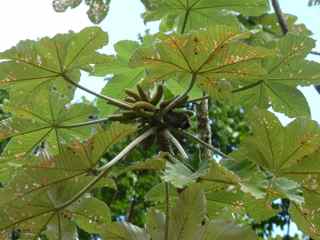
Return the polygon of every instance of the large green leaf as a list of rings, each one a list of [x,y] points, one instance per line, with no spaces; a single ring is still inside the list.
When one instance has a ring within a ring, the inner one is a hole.
[[[50,89],[56,89],[61,94],[72,97],[75,88],[68,82],[64,76],[66,76],[74,82],[80,81],[80,70],[91,71],[92,65],[108,58],[96,52],[96,50],[102,48],[107,42],[107,34],[97,27],[89,27],[78,33],[59,34],[51,39],[47,37],[36,41],[27,40],[21,42],[16,46],[4,52],[0,53],[0,86],[9,90],[11,100],[18,102],[24,102],[33,98],[37,93],[39,88],[45,85]]]
[[[206,205],[204,193],[199,185],[193,185],[181,193],[175,205],[171,210],[169,220],[170,218],[169,233],[169,239],[176,240],[192,240],[197,239],[197,230],[201,227],[201,223],[204,219],[206,212]]]
[[[163,30],[168,30],[177,27],[178,32],[188,31],[194,29],[198,29],[202,27],[205,27],[211,24],[222,23],[230,23],[235,24],[236,22],[235,14],[231,14],[235,11],[247,15],[256,16],[261,14],[268,9],[268,2],[265,0],[235,0],[231,1],[219,0],[211,1],[213,0],[182,0],[178,1],[174,0],[149,0],[145,1],[147,10],[144,14],[144,20],[147,22],[161,20],[161,26]]]
[[[158,42],[152,47],[138,49],[130,60],[130,66],[140,67],[144,66],[147,70],[146,82],[153,82],[167,80],[171,78],[175,78],[179,81],[189,81],[192,75],[197,75],[196,83],[202,90],[207,92],[213,96],[217,96],[222,92],[231,88],[230,81],[243,80],[253,78],[264,72],[260,65],[261,60],[272,54],[272,51],[263,48],[250,46],[240,42],[238,40],[247,38],[251,34],[247,32],[241,32],[239,28],[235,27],[219,26],[208,27],[208,30],[196,32],[184,36],[173,34],[160,36]]]
[[[283,127],[275,115],[267,111],[255,109],[254,113],[250,115],[251,124],[254,134],[243,141],[238,152],[233,156],[241,155],[254,162],[277,175],[284,173],[286,169],[297,163],[306,155],[312,154],[314,152],[320,147],[320,128],[316,122],[305,118],[298,118],[285,127]]]
[[[112,146],[129,134],[134,129],[131,127],[126,127],[119,124],[115,124],[106,130],[99,133],[93,138],[89,140],[84,144],[76,143],[66,148],[63,153],[53,158],[42,158],[34,163],[31,161],[23,166],[14,176],[11,181],[2,188],[0,192],[1,200],[0,199],[1,212],[0,231],[5,231],[9,232],[16,227],[21,229],[23,235],[36,237],[46,229],[49,236],[58,236],[64,234],[68,234],[74,236],[75,232],[71,233],[69,231],[65,232],[62,228],[75,229],[74,221],[88,232],[100,232],[103,227],[110,222],[110,217],[108,217],[108,209],[106,205],[99,201],[91,198],[88,194],[81,198],[77,201],[64,205],[84,187],[95,178],[97,163],[105,152]],[[94,187],[112,186],[112,181],[105,178],[98,181]]]
[[[256,106],[260,108],[266,109],[271,105],[275,111],[284,113],[289,116],[293,117],[300,116],[309,116],[310,112],[308,104],[302,93],[296,88],[299,85],[309,85],[319,83],[320,77],[319,73],[320,65],[316,62],[304,60],[306,56],[314,46],[314,40],[311,39],[304,36],[297,36],[289,33],[287,36],[278,41],[269,44],[270,49],[275,49],[277,53],[276,56],[263,60],[263,66],[266,70],[266,73],[257,74],[256,79],[248,78],[242,82],[240,88],[233,90],[235,96],[239,99],[240,103],[248,108]]]

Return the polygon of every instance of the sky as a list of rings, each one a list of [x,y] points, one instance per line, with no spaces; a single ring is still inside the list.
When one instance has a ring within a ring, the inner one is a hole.
[[[7,0],[1,2],[0,15],[1,28],[0,47],[1,52],[15,45],[19,40],[30,39],[37,39],[46,36],[53,36],[58,33],[68,32],[69,30],[78,31],[86,27],[94,25],[88,19],[86,13],[87,8],[84,4],[75,9],[62,13],[55,13],[52,7],[52,0]],[[139,0],[112,0],[109,15],[99,26],[109,33],[109,45],[104,49],[105,53],[113,53],[113,49],[112,45],[118,41],[126,39],[137,40],[137,35],[144,32],[146,28],[150,28],[154,33],[157,29],[157,24],[150,24],[145,26],[140,16],[144,9]],[[310,30],[314,33],[314,39],[320,39],[320,7],[307,7],[308,0],[279,0],[281,6],[284,12],[293,14],[297,16],[299,21],[305,23]],[[311,108],[312,118],[316,120],[320,123],[320,95],[315,91],[313,87],[303,87],[302,90],[308,101]],[[84,75],[80,83],[98,92],[103,86],[104,82],[100,79]],[[291,121],[279,113],[280,120],[285,124]],[[85,95],[89,100],[94,98],[78,90],[77,96]],[[320,61],[320,57],[310,56],[309,58],[316,61]],[[320,41],[316,49],[320,52]]]

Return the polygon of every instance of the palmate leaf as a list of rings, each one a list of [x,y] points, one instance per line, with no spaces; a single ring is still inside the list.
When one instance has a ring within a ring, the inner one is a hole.
[[[314,40],[311,39],[304,36],[298,36],[291,34],[289,34],[277,42],[270,43],[269,48],[277,50],[277,55],[263,61],[263,66],[266,70],[266,74],[261,74],[254,79],[246,79],[246,83],[241,84],[242,88],[233,90],[234,96],[238,98],[241,104],[249,108],[256,106],[260,108],[266,109],[271,105],[275,111],[284,113],[289,116],[293,117],[300,116],[310,116],[310,111],[307,102],[302,93],[295,88],[299,85],[309,85],[319,83],[320,76],[319,73],[320,65],[316,62],[304,60],[306,56],[314,46]]]
[[[143,14],[145,22],[161,20],[161,26],[162,30],[170,30],[175,26],[179,32],[184,31],[188,31],[192,29],[198,29],[213,24],[220,23],[236,23],[236,18],[233,12],[239,12],[245,15],[256,16],[265,12],[268,8],[268,2],[264,0],[235,0],[231,1],[217,0],[213,1],[209,0],[182,0],[178,1],[174,0],[146,0],[144,1],[147,11]]]
[[[64,150],[62,154],[50,159],[41,159],[39,163],[31,164],[31,161],[20,169],[12,180],[0,190],[1,200],[0,199],[1,212],[0,231],[9,233],[13,228],[20,229],[22,235],[34,240],[42,232],[46,232],[49,239],[55,239],[61,235],[61,239],[76,239],[75,237],[69,238],[66,236],[76,236],[75,227],[75,222],[80,227],[89,232],[98,233],[106,224],[110,222],[110,215],[108,207],[102,202],[90,197],[90,195],[85,195],[77,201],[64,206],[64,204],[81,190],[85,186],[95,178],[95,171],[97,163],[105,152],[113,145],[117,143],[135,129],[133,127],[116,124],[99,133],[93,138],[89,140],[84,144],[76,143]],[[105,178],[98,181],[93,188],[106,186],[113,187],[113,182]],[[69,231],[63,231],[65,227]],[[62,237],[65,233],[66,237]]]
[[[320,181],[319,154],[318,150],[320,146],[320,129],[318,124],[314,121],[303,118],[298,118],[284,128],[279,121],[272,113],[256,110],[256,113],[251,116],[254,135],[244,140],[240,147],[238,152],[234,153],[233,157],[237,159],[248,159],[254,162],[270,173],[272,177],[269,186],[269,195],[285,197],[293,201],[290,210],[294,221],[301,225],[302,229],[312,236],[320,237],[320,220],[317,215],[320,201],[319,195],[320,191],[319,183]]]
[[[88,138],[92,133],[92,127],[88,126],[76,127],[66,127],[68,126],[89,121],[91,117],[95,116],[97,112],[96,107],[84,103],[72,104],[66,105],[70,100],[57,92],[48,90],[45,86],[38,88],[37,96],[36,94],[33,99],[24,104],[18,103],[11,101],[5,107],[6,111],[12,112],[12,117],[4,120],[0,123],[0,129],[1,139],[12,138],[1,155],[1,162],[11,161],[12,162],[25,164],[19,160],[23,159],[25,155],[38,154],[43,150],[49,155],[54,155],[62,151],[62,145],[75,140],[82,140]]]
[[[277,175],[283,174],[286,169],[298,163],[304,156],[314,153],[320,146],[320,128],[316,122],[305,118],[298,118],[284,128],[275,115],[267,111],[255,109],[254,113],[251,113],[250,119],[254,135],[245,139],[241,145],[238,152],[236,152],[234,156],[241,155],[254,162],[265,169]]]
[[[113,77],[107,82],[106,86],[102,89],[102,94],[119,99],[125,98],[125,88],[132,89],[141,79],[144,75],[144,68],[131,68],[128,66],[129,60],[135,50],[139,47],[139,43],[134,41],[125,41],[121,41],[115,44],[115,49],[117,53],[117,56],[113,57],[111,61],[108,60],[104,63],[96,64],[95,68],[94,73],[99,76],[104,76],[108,74],[113,74]],[[98,99],[97,104],[102,115],[106,115],[114,112],[116,108],[107,106],[103,100]]]
[[[290,213],[292,217],[302,230],[315,239],[319,238],[320,234],[320,218],[318,214],[320,203],[320,184],[319,186],[320,178],[320,159],[319,148],[312,154],[304,157],[288,168],[284,169],[283,173],[286,177],[301,183],[303,191],[304,205],[300,205],[296,204],[292,205],[290,209]]]
[[[28,40],[20,42],[17,46],[0,54],[1,63],[0,64],[0,87],[8,89],[11,100],[17,103],[22,103],[31,99],[36,95],[39,88],[45,85],[50,89],[56,89],[62,94],[72,98],[74,92],[74,88],[70,82],[67,82],[64,76],[66,76],[74,82],[80,81],[80,70],[88,71],[92,71],[92,65],[99,62],[104,61],[107,57],[96,52],[96,50],[102,48],[107,42],[107,34],[97,27],[89,27],[78,33],[59,34],[52,38],[43,38],[38,41],[34,41]]]
[[[136,67],[146,66],[147,71],[146,82],[155,82],[175,78],[181,81],[188,81],[194,73],[197,76],[196,83],[198,87],[207,92],[213,96],[217,96],[222,92],[231,88],[230,80],[234,81],[238,81],[252,78],[259,74],[264,73],[264,71],[260,66],[260,61],[270,55],[273,52],[259,47],[254,47],[241,43],[236,40],[245,39],[251,35],[247,32],[241,32],[238,27],[216,26],[212,26],[205,31],[201,31],[186,35],[162,35],[153,47],[138,49],[130,60],[130,65]]]

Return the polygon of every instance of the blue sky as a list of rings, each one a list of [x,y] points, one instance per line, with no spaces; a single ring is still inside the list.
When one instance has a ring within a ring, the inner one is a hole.
[[[36,39],[45,36],[53,36],[57,33],[64,32],[71,30],[78,31],[87,26],[93,25],[87,18],[86,13],[86,7],[82,6],[74,10],[70,10],[63,14],[54,12],[51,6],[52,0],[30,0],[26,1],[20,0],[10,0],[1,2],[0,15],[1,29],[0,48],[0,52],[16,44],[19,40],[28,39]],[[139,0],[113,0],[111,4],[111,10],[107,18],[100,25],[103,29],[109,33],[110,43],[104,50],[108,53],[113,53],[112,45],[120,40],[126,39],[137,40],[137,33],[143,33],[146,28],[151,28],[152,32],[157,30],[157,24],[144,25],[140,15],[143,11],[143,7]],[[307,6],[308,0],[279,0],[281,6],[284,11],[298,16],[299,21],[305,23],[310,30],[314,33],[314,38],[320,40],[320,6],[311,8]],[[301,89],[306,97],[311,107],[312,114],[312,118],[320,122],[320,95],[311,87]],[[82,80],[82,84],[86,85],[94,90],[100,90],[104,83],[100,79],[85,76]],[[309,58],[320,62],[320,57],[309,56]],[[284,117],[279,115],[283,122],[289,121]],[[78,96],[84,94],[79,90]],[[317,48],[320,52],[320,43]],[[85,94],[86,97],[93,98]]]

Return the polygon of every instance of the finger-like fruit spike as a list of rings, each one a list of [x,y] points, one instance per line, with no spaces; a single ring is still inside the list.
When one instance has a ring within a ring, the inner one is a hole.
[[[154,112],[158,110],[157,109],[155,106],[148,102],[144,101],[139,101],[133,104],[133,109],[138,110],[142,109],[140,110],[142,110]]]
[[[137,110],[137,112],[141,117],[145,118],[149,118],[154,116],[154,114],[150,112],[148,112],[142,109],[138,109],[140,110]]]
[[[122,112],[123,116],[129,119],[134,119],[140,117],[140,116],[137,112],[129,111],[124,111],[126,112]]]
[[[187,96],[185,96],[177,102],[173,108],[175,108],[178,107],[176,108],[184,107],[189,98],[189,96],[185,95]]]
[[[138,101],[142,100],[139,95],[140,94],[138,94],[133,91],[129,89],[125,89],[125,93],[130,97],[136,99],[134,100]]]
[[[162,97],[163,93],[163,87],[160,83],[160,85],[158,85],[155,93],[152,97],[150,101],[151,104],[156,105],[158,104]]]
[[[139,93],[141,100],[144,101],[149,102],[149,98],[148,95],[147,95],[139,84],[137,84],[137,89]]]
[[[163,109],[167,106],[178,97],[175,97],[175,98],[164,101],[160,103],[160,109]]]
[[[131,97],[126,97],[125,100],[126,102],[131,103],[135,103],[137,100],[135,98]]]

